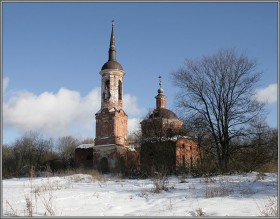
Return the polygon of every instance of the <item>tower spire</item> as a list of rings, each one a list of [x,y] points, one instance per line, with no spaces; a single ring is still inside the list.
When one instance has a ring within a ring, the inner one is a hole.
[[[115,27],[114,20],[112,20],[112,27],[110,41],[109,49],[108,53],[109,53],[108,61],[102,66],[101,70],[110,69],[115,69],[123,71],[123,68],[120,63],[117,62],[116,57],[116,53],[115,38],[114,25]]]
[[[115,41],[114,26],[114,20],[112,20],[112,28],[110,41],[109,56],[109,61],[116,61],[116,52]]]
[[[160,86],[158,90],[158,95],[164,95],[164,91],[162,87],[162,77],[161,76],[157,77],[159,78],[159,86]]]
[[[156,98],[156,106],[157,110],[159,108],[166,108],[166,96],[164,95],[164,91],[162,87],[162,78],[163,77],[159,76],[159,86],[160,86],[158,90],[158,95],[154,98]]]

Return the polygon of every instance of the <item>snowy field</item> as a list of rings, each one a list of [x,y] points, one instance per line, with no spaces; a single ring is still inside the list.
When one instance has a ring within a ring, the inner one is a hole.
[[[4,216],[48,216],[50,215],[57,216],[164,216],[263,216],[267,215],[272,216],[277,216],[277,178],[277,173],[267,173],[263,175],[256,172],[252,172],[244,175],[233,175],[219,176],[207,178],[188,178],[184,179],[173,176],[168,178],[168,190],[158,193],[154,192],[154,181],[150,179],[123,179],[116,177],[105,176],[105,177],[82,174],[77,174],[63,177],[35,178],[31,179],[25,178],[16,178],[3,180],[3,194],[2,207]]]

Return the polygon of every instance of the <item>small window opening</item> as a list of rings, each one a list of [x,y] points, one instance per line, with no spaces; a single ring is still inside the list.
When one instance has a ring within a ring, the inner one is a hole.
[[[110,82],[108,79],[105,83],[105,90],[103,94],[103,96],[104,100],[109,99],[111,95],[110,92]]]
[[[118,99],[121,100],[122,100],[122,83],[119,79],[118,88]]]
[[[87,155],[86,161],[87,160],[93,160],[93,154],[91,154]]]

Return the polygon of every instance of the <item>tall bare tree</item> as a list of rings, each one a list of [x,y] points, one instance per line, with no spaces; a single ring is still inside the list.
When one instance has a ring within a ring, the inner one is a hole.
[[[263,108],[264,104],[257,101],[255,94],[254,96],[255,87],[260,78],[261,73],[256,69],[257,65],[256,61],[249,59],[245,54],[238,54],[235,50],[220,50],[215,54],[211,56],[205,56],[198,60],[194,60],[186,59],[185,66],[170,74],[174,84],[180,89],[177,100],[177,105],[184,113],[186,118],[196,117],[203,118],[205,126],[211,134],[214,148],[220,170],[224,172],[228,171],[229,158],[234,147],[231,143],[233,138],[244,135],[247,127],[250,121],[261,113]]]
[[[40,133],[32,131],[24,133],[24,135],[16,139],[14,143],[9,146],[8,150],[5,149],[5,156],[9,156],[9,174],[11,175],[13,174],[19,176],[23,176],[27,174],[31,168],[31,167],[35,168],[35,171],[40,171],[43,167],[46,160],[50,154],[53,146],[53,142],[52,139],[47,139],[43,137]]]
[[[72,165],[71,163],[73,162],[75,154],[75,148],[80,144],[79,140],[71,136],[66,136],[58,138],[57,147],[58,151],[66,166],[68,168]]]

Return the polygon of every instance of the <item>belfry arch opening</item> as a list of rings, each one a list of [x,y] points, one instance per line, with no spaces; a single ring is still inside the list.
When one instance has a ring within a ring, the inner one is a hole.
[[[106,80],[105,83],[105,88],[103,94],[103,99],[105,100],[109,99],[111,95],[110,92],[110,80]]]
[[[108,173],[109,171],[109,166],[108,159],[105,157],[103,157],[100,161],[100,171],[103,173]]]
[[[121,80],[119,80],[118,85],[118,99],[121,100],[122,100],[122,84]]]

